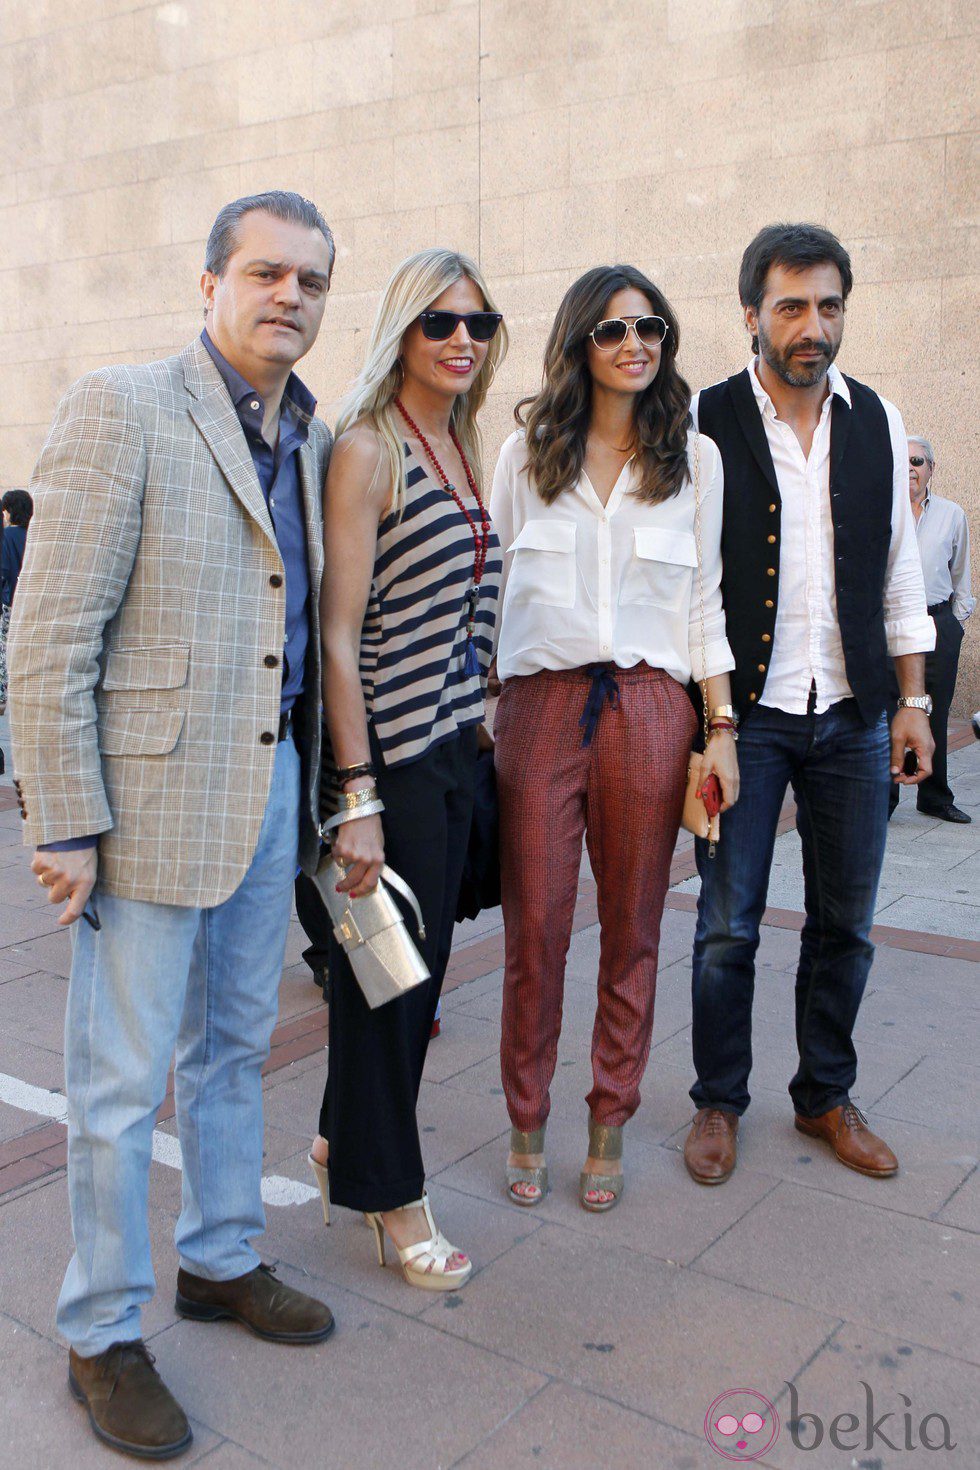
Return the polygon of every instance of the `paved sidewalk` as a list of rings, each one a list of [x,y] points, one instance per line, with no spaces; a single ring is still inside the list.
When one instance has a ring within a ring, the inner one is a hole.
[[[175,1268],[171,1239],[181,1184],[171,1105],[162,1109],[150,1187],[158,1292],[144,1323],[160,1368],[194,1420],[195,1444],[180,1463],[229,1470],[265,1465],[433,1470],[437,1467],[712,1467],[726,1463],[704,1438],[705,1411],[726,1389],[752,1389],[775,1403],[782,1430],[761,1464],[777,1467],[980,1465],[977,1282],[976,989],[980,948],[980,749],[961,727],[950,767],[958,802],[975,816],[971,828],[923,820],[906,798],[893,821],[879,908],[878,955],[859,1023],[859,1100],[903,1162],[897,1179],[876,1182],[841,1168],[823,1147],[795,1133],[786,1088],[794,1057],[792,994],[802,896],[797,839],[786,811],[759,958],[753,1104],[743,1126],[739,1170],[722,1189],[700,1189],[687,1178],[679,1153],[690,1115],[690,954],[696,886],[688,841],[680,841],[664,920],[655,1037],[642,1108],[627,1132],[627,1194],[610,1216],[587,1216],[577,1204],[576,1183],[583,1156],[598,937],[592,884],[584,867],[548,1141],[554,1193],[534,1212],[509,1206],[501,1182],[508,1127],[498,1075],[501,939],[499,913],[461,929],[448,983],[443,1034],[431,1047],[419,1106],[436,1218],[478,1265],[464,1292],[444,1298],[410,1289],[393,1269],[380,1270],[360,1218],[338,1209],[327,1232],[304,1163],[324,1078],[325,1011],[300,959],[304,936],[291,925],[278,1027],[267,1073],[265,1254],[288,1280],[329,1300],[340,1326],[318,1349],[273,1348],[231,1325],[183,1323],[171,1310]],[[27,869],[9,783],[0,782],[0,1262],[0,1404],[5,1464],[25,1470],[122,1464],[93,1440],[65,1385],[65,1355],[53,1329],[53,1304],[71,1246],[63,1162],[62,1027],[70,947]],[[956,1450],[934,1454],[921,1442],[941,1443],[943,1414]],[[869,1440],[867,1394],[880,1429]]]

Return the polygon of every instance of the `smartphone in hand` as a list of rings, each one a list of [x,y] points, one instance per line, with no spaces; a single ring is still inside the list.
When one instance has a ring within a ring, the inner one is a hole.
[[[723,800],[722,790],[717,775],[712,773],[702,782],[701,796],[708,818],[712,819],[720,813]]]
[[[903,763],[902,772],[905,776],[910,777],[915,776],[918,772],[919,766],[918,757],[916,751],[910,748],[906,750]]]

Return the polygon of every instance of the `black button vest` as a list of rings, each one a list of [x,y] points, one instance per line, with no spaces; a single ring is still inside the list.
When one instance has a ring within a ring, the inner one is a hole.
[[[737,664],[732,677],[733,701],[743,722],[762,698],[772,651],[778,599],[781,497],[760,411],[746,370],[701,392],[698,402],[698,428],[718,445],[724,468],[723,568],[722,587],[728,638]],[[883,610],[883,594],[890,541],[894,465],[888,422],[882,402],[873,390],[847,377],[851,408],[835,393],[831,410],[830,495],[837,608],[847,678],[865,724],[873,726],[887,703],[888,665]]]

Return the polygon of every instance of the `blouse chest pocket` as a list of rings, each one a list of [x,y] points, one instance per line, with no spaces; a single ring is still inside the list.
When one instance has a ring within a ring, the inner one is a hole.
[[[620,602],[624,604],[644,603],[658,606],[674,613],[687,613],[687,603],[692,583],[692,569],[697,567],[696,540],[691,533],[652,527],[636,527],[634,531],[634,547],[624,572]]]
[[[525,523],[508,549],[513,558],[508,581],[508,599],[517,602],[533,602],[553,607],[570,608],[575,606],[576,574],[575,548],[576,528],[574,521],[533,520]]]

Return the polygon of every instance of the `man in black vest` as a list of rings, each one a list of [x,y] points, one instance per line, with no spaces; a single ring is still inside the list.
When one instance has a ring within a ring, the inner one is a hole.
[[[835,367],[852,273],[848,254],[832,233],[811,225],[773,225],[762,230],[742,255],[739,293],[756,358],[745,371],[700,393],[692,408],[699,428],[717,443],[724,463],[723,589],[728,636],[737,664],[731,683],[739,729],[740,800],[723,818],[716,856],[699,840],[696,855],[702,881],[693,962],[694,1123],[683,1152],[688,1170],[699,1184],[721,1184],[735,1168],[737,1123],[748,1104],[754,967],[779,815],[788,785],[793,787],[803,854],[806,913],[796,985],[796,1030],[800,1064],[789,1086],[798,1130],[826,1141],[841,1162],[875,1178],[895,1174],[898,1160],[850,1101],[857,1070],[852,1032],[874,954],[869,938],[886,838],[890,776],[913,785],[930,773],[933,746],[924,691],[924,654],[934,646],[907,492],[906,439],[899,411]],[[890,732],[885,715],[891,655],[902,695]]]

